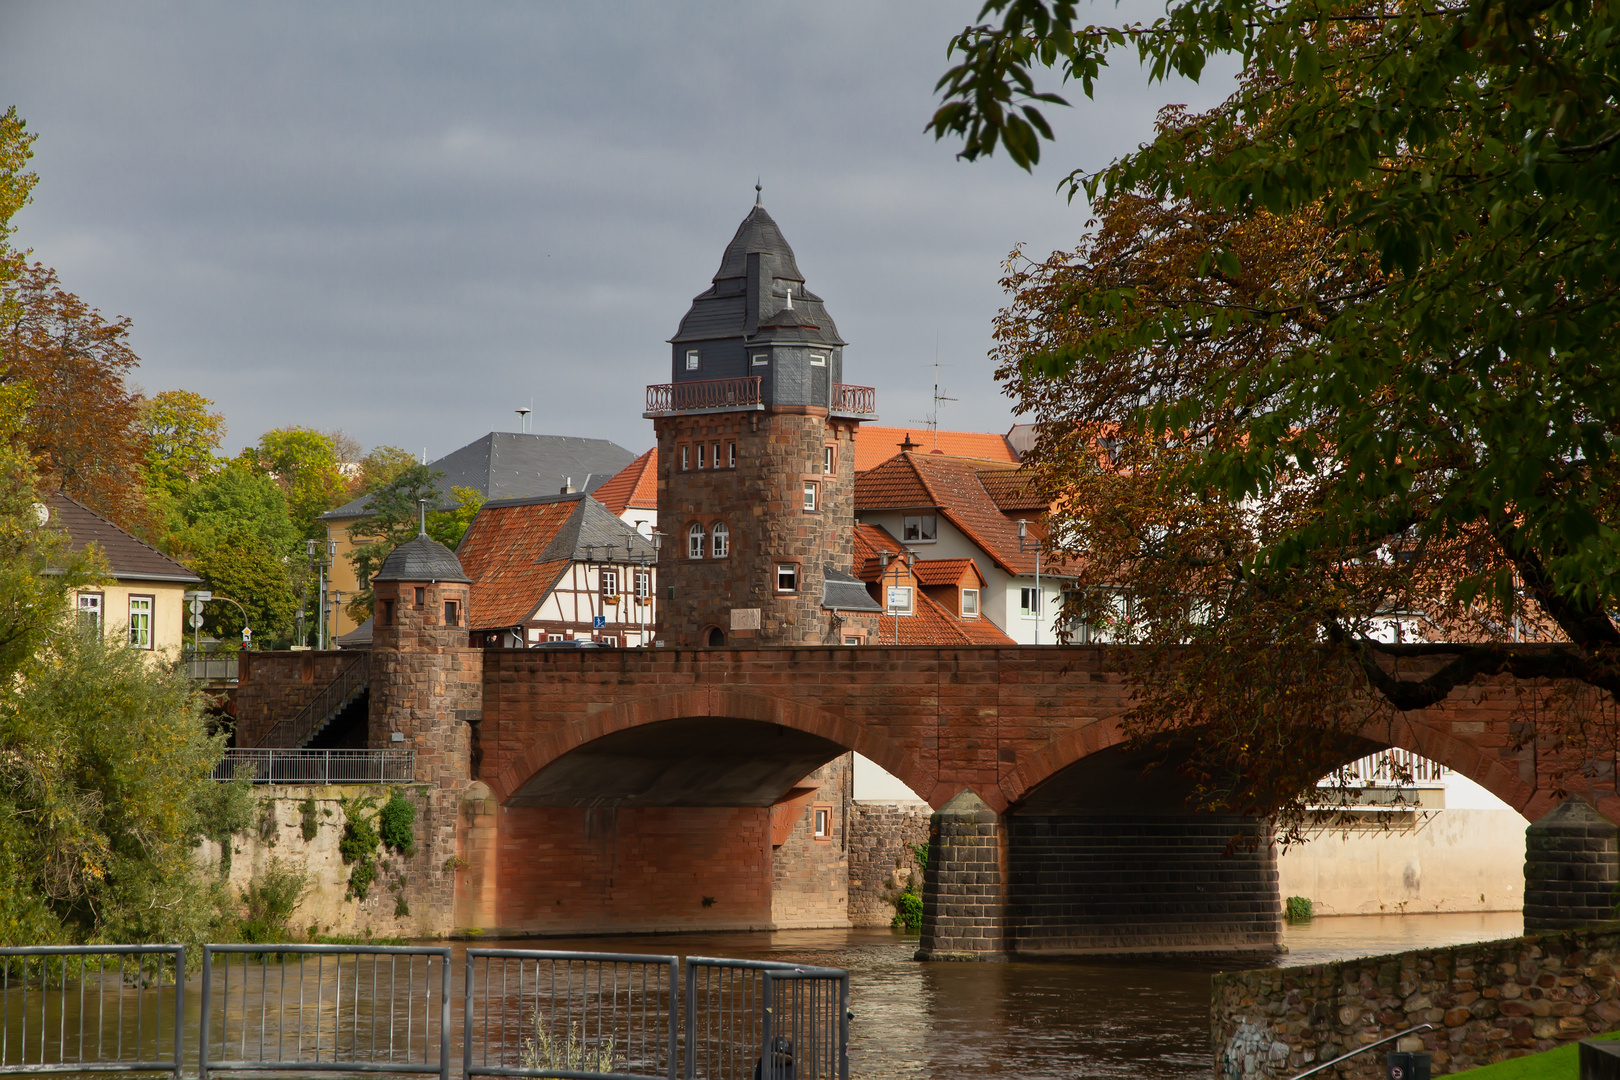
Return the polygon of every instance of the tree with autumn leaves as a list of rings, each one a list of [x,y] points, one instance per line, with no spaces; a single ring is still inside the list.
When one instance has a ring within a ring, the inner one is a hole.
[[[1008,392],[1041,426],[1031,463],[1054,504],[1050,545],[1080,575],[1070,614],[1088,619],[1128,592],[1139,703],[1128,722],[1138,737],[1179,741],[1205,806],[1254,814],[1295,810],[1316,778],[1380,737],[1406,711],[1427,708],[1480,675],[1555,680],[1563,707],[1537,713],[1525,734],[1597,760],[1613,755],[1620,674],[1620,521],[1616,506],[1620,300],[1620,101],[1615,97],[1616,12],[1604,3],[1461,0],[1419,6],[1248,0],[1174,0],[1154,22],[1085,25],[1071,0],[989,0],[977,25],[957,36],[932,129],[972,158],[1002,150],[1027,168],[1052,133],[1041,111],[1063,101],[1038,81],[1051,68],[1087,92],[1119,52],[1138,58],[1154,77],[1200,77],[1212,56],[1236,54],[1244,69],[1232,97],[1206,113],[1167,110],[1148,143],[1095,172],[1071,174],[1068,189],[1091,200],[1094,228],[1078,249],[1033,262],[1015,253],[1005,279],[1013,300],[997,322],[997,358]]]

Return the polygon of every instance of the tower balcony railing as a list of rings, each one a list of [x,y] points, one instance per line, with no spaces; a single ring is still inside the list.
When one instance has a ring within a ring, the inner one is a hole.
[[[835,382],[832,387],[831,413],[863,415],[875,415],[875,388]]]
[[[705,410],[752,409],[763,408],[762,377],[748,377],[648,385],[646,389],[646,415],[650,417],[682,412]]]

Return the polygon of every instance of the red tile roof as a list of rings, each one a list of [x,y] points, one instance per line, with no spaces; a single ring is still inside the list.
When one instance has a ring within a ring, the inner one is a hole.
[[[948,559],[918,560],[913,567],[914,575],[923,586],[957,586],[970,572],[980,587],[985,584],[983,576],[972,559],[966,558]]]
[[[1032,574],[1035,566],[1035,552],[1020,552],[1016,520],[1004,512],[990,493],[981,474],[998,471],[1017,472],[1015,465],[1001,470],[986,470],[983,461],[920,453],[898,454],[869,471],[856,475],[856,510],[935,508],[1008,573]],[[1006,482],[992,475],[991,484],[999,487]],[[1034,519],[1038,512],[1030,511],[1027,516]]]
[[[578,501],[528,503],[482,508],[456,551],[467,575],[472,579],[470,625],[475,628],[517,626],[531,615],[570,563],[568,559],[539,562],[540,556],[580,506]]]
[[[1016,643],[987,619],[958,619],[919,589],[914,594],[914,614],[909,616],[878,616],[877,643],[893,642],[898,627],[899,643],[905,645],[991,644],[1008,645]]]
[[[855,438],[855,471],[862,472],[872,468],[900,452],[900,444],[908,438],[917,445],[917,452],[929,453],[938,448],[944,455],[1015,464],[1020,460],[1004,435],[991,433],[945,431],[931,432],[925,426],[912,428],[860,425]]]
[[[656,446],[639,457],[591,493],[616,516],[621,516],[630,508],[657,510],[656,484],[658,456]]]

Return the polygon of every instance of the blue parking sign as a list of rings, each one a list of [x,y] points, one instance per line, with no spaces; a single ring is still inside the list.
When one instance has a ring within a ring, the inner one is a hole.
[[[598,615],[593,617],[593,629],[601,629],[605,628],[606,620],[605,615]]]

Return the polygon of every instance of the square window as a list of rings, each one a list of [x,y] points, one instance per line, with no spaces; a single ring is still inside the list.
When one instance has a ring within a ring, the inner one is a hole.
[[[824,475],[832,475],[835,470],[835,448],[829,445],[823,447],[823,466],[822,470]]]
[[[752,354],[752,364],[755,366],[761,366],[768,365],[771,354],[764,352]]]
[[[776,590],[781,593],[792,593],[798,591],[798,568],[796,564],[778,564],[776,568]]]
[[[444,624],[447,626],[460,626],[460,605],[458,601],[451,600],[444,603]]]
[[[153,598],[149,596],[130,596],[129,643],[131,647],[148,650],[153,648],[152,630],[152,620]]]
[[[812,366],[825,366],[826,362],[825,354],[816,354],[814,353],[810,355],[809,361]]]
[[[728,444],[728,468],[736,468],[736,444],[733,442]]]
[[[912,614],[913,591],[910,586],[892,586],[887,586],[887,602],[885,610],[890,614]]]
[[[832,809],[830,805],[816,805],[812,807],[813,829],[813,835],[816,840],[829,841],[832,837],[832,830],[831,821]]]
[[[817,507],[819,491],[819,483],[807,480],[804,484],[804,510],[809,511],[815,511]]]
[[[976,618],[979,614],[979,591],[975,589],[963,589],[961,595],[961,615],[966,618]]]
[[[679,449],[679,456],[680,468],[683,472],[689,469],[689,447],[683,444]]]
[[[699,370],[699,364],[700,354],[699,350],[688,350],[686,354],[686,370],[691,371]]]
[[[77,608],[81,619],[97,627],[102,626],[103,616],[103,593],[79,593],[77,600]]]
[[[916,515],[903,517],[903,542],[927,542],[937,540],[937,515]]]

